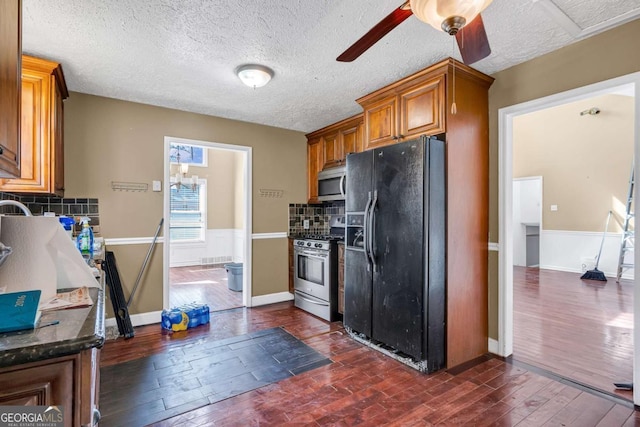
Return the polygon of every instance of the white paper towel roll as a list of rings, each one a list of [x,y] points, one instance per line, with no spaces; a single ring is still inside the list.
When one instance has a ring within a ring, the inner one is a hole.
[[[3,216],[1,220],[0,241],[14,250],[0,268],[0,287],[7,286],[7,292],[35,289],[42,290],[41,300],[47,300],[55,295],[57,289],[66,288],[74,288],[83,286],[98,287],[99,285],[80,253],[59,223],[58,218],[37,216],[30,217],[22,216]]]

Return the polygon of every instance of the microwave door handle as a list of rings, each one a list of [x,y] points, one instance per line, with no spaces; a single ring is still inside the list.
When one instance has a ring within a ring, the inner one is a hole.
[[[369,217],[368,227],[369,231],[369,250],[371,261],[373,265],[374,272],[378,272],[378,266],[376,262],[375,247],[375,210],[377,205],[378,197],[377,190],[374,190],[373,199],[372,204],[370,208]]]
[[[368,191],[368,199],[365,208],[363,222],[363,247],[368,267],[369,268],[371,261],[368,242],[369,238],[368,221],[369,211],[371,207],[372,201],[372,193]]]
[[[346,192],[345,188],[346,176],[347,175],[343,174],[340,179],[340,184],[339,184],[341,196],[344,198],[346,197]]]

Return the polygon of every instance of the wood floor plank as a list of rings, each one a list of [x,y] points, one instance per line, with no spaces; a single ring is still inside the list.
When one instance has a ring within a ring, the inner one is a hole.
[[[152,368],[171,368],[175,361],[171,353],[180,351],[183,346],[194,355],[193,359],[205,364],[206,352],[201,352],[204,337],[227,340],[230,345],[242,334],[255,334],[272,327],[281,327],[320,353],[334,360],[331,364],[228,399],[222,400],[154,424],[161,427],[190,426],[303,425],[307,426],[344,425],[372,426],[401,425],[466,425],[473,426],[506,425],[538,426],[545,423],[556,425],[560,422],[608,426],[631,425],[640,420],[634,410],[611,401],[496,358],[482,361],[466,370],[454,374],[443,370],[429,375],[423,374],[352,340],[344,331],[340,322],[328,323],[297,309],[290,302],[261,307],[231,310],[212,314],[212,324],[208,327],[199,327],[182,334],[165,334],[157,324],[138,328],[135,337],[129,340],[109,340],[103,348],[101,366],[109,366],[155,353]],[[110,379],[124,385],[128,379],[117,378],[117,373]],[[255,363],[250,357],[242,362]],[[207,347],[208,351],[216,352],[215,348]],[[160,397],[151,393],[148,398]],[[118,400],[111,396],[111,403]]]
[[[514,351],[513,358],[598,389],[614,394],[631,401],[633,393],[616,389],[613,382],[631,382],[633,371],[633,281],[623,280],[618,284],[611,280],[604,282],[580,280],[580,274],[534,268],[514,267]]]

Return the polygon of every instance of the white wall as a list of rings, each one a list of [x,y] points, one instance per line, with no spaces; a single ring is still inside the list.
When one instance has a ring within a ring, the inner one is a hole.
[[[513,262],[515,266],[527,266],[527,258],[526,225],[541,227],[542,177],[526,177],[513,179]]]

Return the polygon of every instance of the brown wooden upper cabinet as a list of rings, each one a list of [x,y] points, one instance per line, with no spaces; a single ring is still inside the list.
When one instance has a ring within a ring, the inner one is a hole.
[[[445,88],[446,84],[445,73],[441,71],[440,74],[433,72],[420,75],[414,75],[381,89],[358,100],[364,110],[364,125],[365,131],[364,146],[365,150],[415,138],[421,135],[435,135],[445,131],[445,109],[446,105]]]
[[[318,192],[317,181],[318,172],[330,168],[345,164],[346,155],[350,153],[362,151],[363,143],[363,115],[359,114],[306,135],[308,146],[308,198],[309,203],[317,203]]]
[[[318,203],[318,184],[317,180],[319,171],[320,173],[322,162],[322,142],[321,138],[308,139],[307,152],[307,170],[308,192],[308,203]]]
[[[0,177],[20,177],[20,136],[21,56],[21,0],[2,0],[0,4]]]
[[[63,100],[69,97],[61,66],[55,62],[23,55],[22,60],[22,87],[21,116],[20,179],[0,180],[0,191],[19,193],[48,194],[63,197],[64,189]]]

